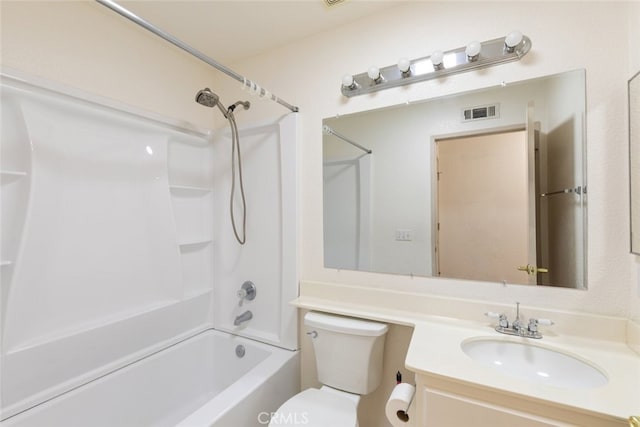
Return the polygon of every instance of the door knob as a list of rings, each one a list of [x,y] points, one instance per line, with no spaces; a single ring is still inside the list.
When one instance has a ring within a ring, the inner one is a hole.
[[[525,265],[527,266],[519,266],[516,268],[520,271],[528,272],[526,273],[530,275],[531,275],[539,273],[548,273],[548,269],[547,268],[537,267],[529,265]]]

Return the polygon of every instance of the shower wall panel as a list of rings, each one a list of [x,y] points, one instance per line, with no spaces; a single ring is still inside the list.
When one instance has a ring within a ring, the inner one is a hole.
[[[34,84],[2,74],[2,193],[1,311],[2,333],[0,360],[2,417],[4,418],[152,352],[211,324],[212,264],[212,148],[207,134],[133,109],[57,86]]]
[[[223,330],[289,349],[297,348],[296,324],[296,308],[288,303],[297,296],[297,243],[296,114],[290,114],[273,123],[244,127],[240,132],[243,178],[247,206],[246,229],[246,243],[241,245],[236,241],[230,217],[231,165],[231,135],[222,134],[214,140],[215,159],[214,196],[214,283],[214,328]],[[238,232],[242,235],[242,207],[240,201],[239,177],[236,176],[234,211]],[[257,290],[256,298],[251,301],[239,299],[237,293],[245,281],[253,281]],[[235,326],[234,319],[247,311],[251,311],[253,319]],[[240,122],[242,117],[239,113],[235,118]]]

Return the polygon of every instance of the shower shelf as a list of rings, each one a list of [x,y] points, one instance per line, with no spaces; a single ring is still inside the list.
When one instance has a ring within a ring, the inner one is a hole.
[[[193,246],[200,245],[204,246],[210,244],[212,241],[212,239],[207,237],[195,237],[186,239],[183,240],[178,242],[179,247]]]
[[[211,192],[213,190],[210,188],[192,186],[174,185],[170,185],[169,187],[171,191],[177,194],[198,196],[206,194]]]
[[[2,178],[3,183],[13,182],[14,181],[27,176],[27,172],[22,171],[0,170],[0,174]]]
[[[194,299],[204,295],[212,293],[214,291],[210,288],[201,287],[199,288],[190,290],[185,292],[183,299],[183,300]]]
[[[0,260],[0,266],[8,266],[13,264],[13,262],[8,260]]]

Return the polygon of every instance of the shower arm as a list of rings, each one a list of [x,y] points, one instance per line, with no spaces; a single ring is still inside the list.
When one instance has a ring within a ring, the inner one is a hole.
[[[145,20],[139,17],[127,9],[119,5],[112,0],[94,0],[97,2],[121,15],[176,46],[222,72],[232,78],[242,83],[246,87],[251,88],[255,83],[209,57],[166,32],[162,30]],[[260,88],[259,96],[267,97],[272,100],[294,112],[298,112],[299,108],[288,103],[262,88]]]

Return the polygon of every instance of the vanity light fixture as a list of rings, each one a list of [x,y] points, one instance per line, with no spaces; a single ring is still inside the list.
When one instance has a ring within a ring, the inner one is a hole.
[[[342,87],[351,90],[353,90],[357,88],[357,84],[356,84],[353,76],[349,74],[345,74],[342,79]]]
[[[511,53],[515,51],[515,50],[522,42],[524,36],[520,31],[514,30],[507,34],[505,38],[505,49],[507,53]]]
[[[367,73],[368,77],[374,82],[372,83],[378,84],[382,82],[384,80],[381,75],[380,70],[378,67],[372,66],[368,69]]]
[[[436,50],[431,54],[430,59],[434,70],[439,70],[443,68],[443,63],[444,53],[440,50]]]
[[[472,41],[467,45],[465,49],[465,53],[469,62],[472,62],[477,61],[482,48],[482,44],[480,42],[476,41]]]
[[[411,64],[410,60],[404,57],[403,57],[398,60],[397,66],[403,76],[407,76],[411,73],[411,69],[410,68]]]
[[[459,73],[519,60],[530,51],[532,43],[530,39],[519,31],[512,31],[504,37],[482,42],[474,41],[463,47],[447,51],[435,51],[429,56],[412,60],[401,58],[397,64],[381,68],[372,67],[365,73],[347,76],[343,78],[341,91],[344,96],[349,97],[370,93],[394,87],[406,85],[447,75]]]

